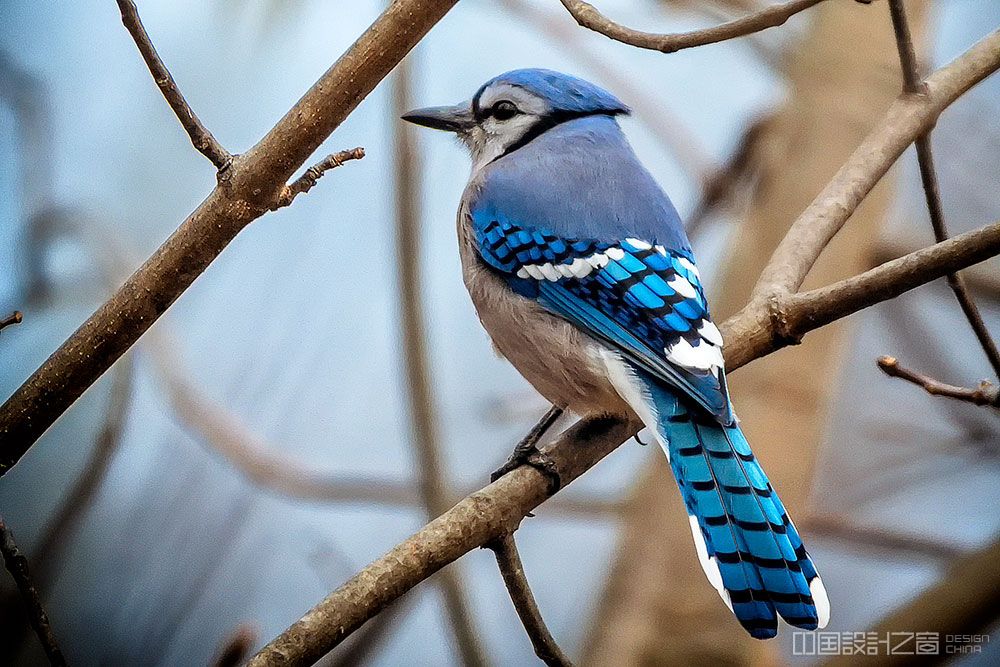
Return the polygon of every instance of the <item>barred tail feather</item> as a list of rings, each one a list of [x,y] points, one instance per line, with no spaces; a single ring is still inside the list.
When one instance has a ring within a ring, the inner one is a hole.
[[[746,630],[755,638],[766,639],[777,635],[777,615],[795,627],[814,630],[825,625],[829,615],[829,603],[819,576],[795,528],[737,425],[723,427],[711,417],[689,410],[672,392],[641,372],[629,367],[624,383],[620,372],[616,386],[629,403],[642,398],[645,404],[635,411],[655,434],[666,452],[687,509],[697,552],[706,575]]]

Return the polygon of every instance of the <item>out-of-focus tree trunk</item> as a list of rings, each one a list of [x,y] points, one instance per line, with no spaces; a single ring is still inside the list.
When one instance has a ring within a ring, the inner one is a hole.
[[[801,42],[790,50],[784,67],[789,87],[788,100],[766,127],[758,151],[761,180],[746,219],[730,239],[732,252],[722,276],[714,282],[713,315],[719,322],[742,306],[771,253],[791,223],[833,175],[899,91],[901,79],[889,16],[883,4],[864,6],[825,2],[812,13],[813,22]],[[594,665],[707,664],[771,664],[778,661],[773,644],[753,640],[742,631],[705,578],[695,556],[687,520],[666,463],[657,457],[634,491],[625,520],[619,552],[593,626],[585,662]],[[837,377],[848,322],[840,322],[811,334],[803,344],[756,362],[731,377],[731,394],[747,435],[792,516],[805,516],[818,444]],[[807,284],[824,284],[868,267],[875,239],[889,202],[889,189],[884,182],[868,197],[813,270]],[[921,37],[927,1],[906,3],[914,29]]]

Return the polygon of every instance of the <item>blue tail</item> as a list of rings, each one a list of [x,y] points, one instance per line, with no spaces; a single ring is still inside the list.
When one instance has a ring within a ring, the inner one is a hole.
[[[766,639],[777,635],[777,614],[790,624],[805,629],[814,630],[825,625],[829,614],[829,603],[821,581],[800,537],[737,425],[723,427],[710,416],[687,408],[669,389],[640,372],[655,411],[659,434],[688,511],[699,557],[706,574],[744,628],[755,638]]]

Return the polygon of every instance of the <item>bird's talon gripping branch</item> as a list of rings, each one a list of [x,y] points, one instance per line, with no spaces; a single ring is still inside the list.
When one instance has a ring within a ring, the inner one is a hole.
[[[537,444],[547,431],[563,415],[563,409],[553,405],[515,447],[507,461],[498,469],[491,474],[491,483],[497,480],[522,465],[529,465],[539,470],[550,480],[550,486],[554,486],[553,495],[561,486],[561,482],[557,468],[550,458],[541,453],[537,448]]]
[[[525,464],[534,468],[540,472],[547,478],[549,485],[549,495],[553,495],[561,489],[562,485],[561,476],[555,461],[543,452],[536,450],[525,460]]]
[[[561,477],[556,463],[548,456],[539,450],[532,444],[530,447],[525,449],[517,448],[503,465],[491,474],[491,482],[495,482],[508,473],[523,465],[533,467],[544,475],[549,483],[549,495],[555,494],[562,486]]]

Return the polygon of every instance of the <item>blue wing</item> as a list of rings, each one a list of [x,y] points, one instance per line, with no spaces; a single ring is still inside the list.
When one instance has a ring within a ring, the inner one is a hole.
[[[711,319],[694,259],[686,250],[672,250],[639,238],[609,239],[567,238],[546,229],[503,218],[494,208],[472,211],[472,224],[482,260],[501,273],[514,291],[537,302],[622,353],[626,358],[656,378],[682,390],[724,424],[733,423],[721,356],[722,339]]]

